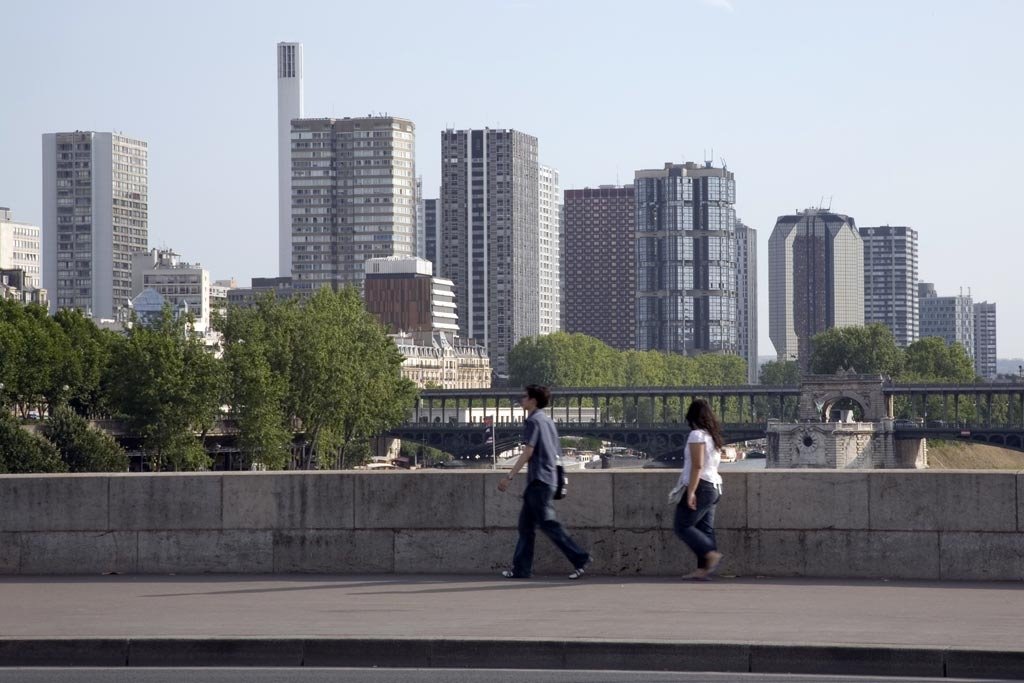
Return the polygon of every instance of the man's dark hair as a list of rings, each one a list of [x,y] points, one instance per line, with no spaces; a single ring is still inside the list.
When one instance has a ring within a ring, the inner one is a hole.
[[[542,409],[550,404],[551,393],[548,387],[540,385],[532,384],[526,386],[524,390],[528,396],[536,401],[538,409]]]

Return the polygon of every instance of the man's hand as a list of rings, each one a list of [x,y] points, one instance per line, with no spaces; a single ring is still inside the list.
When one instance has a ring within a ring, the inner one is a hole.
[[[503,477],[499,482],[497,487],[499,491],[504,492],[507,490],[512,480],[511,477]]]
[[[697,510],[697,503],[696,492],[688,494],[687,503],[688,507],[692,510]]]

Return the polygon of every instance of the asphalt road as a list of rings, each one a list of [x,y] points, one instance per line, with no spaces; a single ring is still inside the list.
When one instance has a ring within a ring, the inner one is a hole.
[[[876,683],[984,682],[979,679],[896,678],[700,673],[657,673],[633,671],[593,671],[422,669],[308,669],[284,668],[266,669],[246,668],[102,669],[54,669],[50,668],[0,669],[0,683],[178,683],[185,681],[192,683],[531,683],[724,683],[731,680],[746,683],[861,683],[869,681]]]

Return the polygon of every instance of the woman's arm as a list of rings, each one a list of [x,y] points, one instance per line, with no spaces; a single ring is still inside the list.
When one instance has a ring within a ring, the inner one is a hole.
[[[696,510],[696,491],[704,465],[705,451],[705,444],[702,442],[691,442],[689,445],[691,460],[691,467],[689,481],[687,487],[687,504],[691,509]]]

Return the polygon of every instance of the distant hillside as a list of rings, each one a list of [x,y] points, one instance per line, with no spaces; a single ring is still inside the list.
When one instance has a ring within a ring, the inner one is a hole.
[[[930,439],[928,443],[928,455],[929,467],[933,469],[991,469],[1024,470],[1024,452],[1005,449],[981,444],[958,441],[942,441]]]

